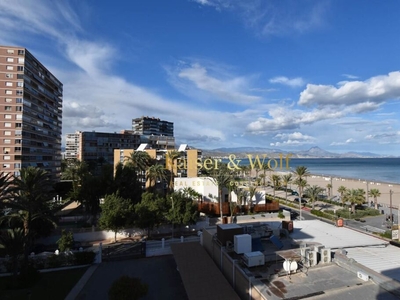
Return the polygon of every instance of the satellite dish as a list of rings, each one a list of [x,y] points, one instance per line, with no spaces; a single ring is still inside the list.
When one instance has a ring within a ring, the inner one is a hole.
[[[298,265],[296,261],[292,261],[286,260],[283,263],[283,267],[285,271],[291,273],[289,272],[293,272],[296,271],[298,269]]]

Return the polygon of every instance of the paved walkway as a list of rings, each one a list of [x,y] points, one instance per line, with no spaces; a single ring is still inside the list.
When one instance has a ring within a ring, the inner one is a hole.
[[[188,299],[186,292],[184,287],[174,259],[172,255],[166,255],[157,257],[127,260],[112,262],[105,262],[92,269],[90,268],[84,276],[86,282],[80,286],[80,281],[77,285],[76,291],[72,290],[67,299],[86,300],[92,299],[101,300],[108,300],[108,291],[114,281],[124,274],[133,277],[139,277],[144,283],[148,284],[149,288],[147,296],[142,299],[147,300],[156,300],[160,299],[167,300],[176,300],[174,299],[184,300]]]

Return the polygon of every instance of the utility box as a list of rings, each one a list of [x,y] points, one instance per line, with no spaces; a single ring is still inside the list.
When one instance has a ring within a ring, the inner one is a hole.
[[[226,245],[228,241],[232,243],[234,243],[234,236],[243,234],[243,227],[237,224],[232,223],[230,224],[221,224],[217,225],[217,238],[220,242],[222,246],[226,246]]]
[[[244,253],[243,258],[243,260],[245,264],[247,267],[251,267],[263,265],[265,264],[265,257],[263,253],[259,251],[255,251],[255,252]]]
[[[250,234],[244,234],[240,235],[235,235],[234,238],[234,250],[237,254],[241,254],[251,252],[252,250],[252,238]]]

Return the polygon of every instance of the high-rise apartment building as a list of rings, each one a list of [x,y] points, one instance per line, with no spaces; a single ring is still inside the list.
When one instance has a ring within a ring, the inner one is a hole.
[[[61,171],[61,142],[62,120],[62,105],[63,85],[56,77],[25,48],[8,46],[0,46],[0,143],[2,154],[0,158],[0,170],[18,176],[21,168],[32,166],[41,168],[49,172],[54,179],[58,179]]]
[[[141,137],[141,143],[148,144],[150,148],[157,149],[162,149],[171,150],[175,148],[175,140],[174,135],[173,122],[164,121],[154,117],[142,117],[138,118],[132,119],[132,129],[135,134],[139,134]]]

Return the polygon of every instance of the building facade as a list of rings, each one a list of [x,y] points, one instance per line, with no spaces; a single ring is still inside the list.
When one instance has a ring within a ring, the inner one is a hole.
[[[95,162],[114,164],[114,149],[136,149],[140,144],[140,136],[132,133],[131,131],[123,131],[120,133],[89,132],[78,131],[73,134],[67,134],[66,141],[65,159],[77,159],[88,163],[89,164]]]
[[[61,170],[61,145],[63,85],[54,75],[25,48],[8,46],[0,46],[0,142],[2,153],[0,157],[0,170],[16,176],[20,176],[20,169],[28,166],[39,167],[49,172],[55,180],[59,179]]]

